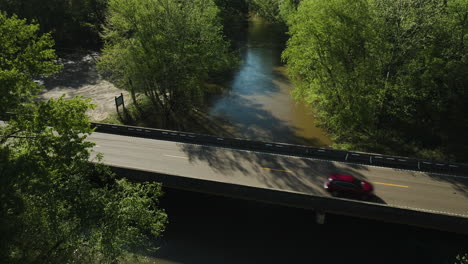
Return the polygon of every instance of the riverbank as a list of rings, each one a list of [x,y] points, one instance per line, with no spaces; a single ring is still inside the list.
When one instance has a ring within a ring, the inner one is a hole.
[[[281,53],[284,48],[286,37],[283,27],[265,21],[257,17],[253,17],[247,21],[248,25],[244,40],[238,43],[241,63],[229,74],[214,78],[205,84],[205,101],[188,111],[178,112],[176,108],[171,122],[167,122],[162,115],[162,111],[142,97],[139,103],[140,107],[130,106],[125,114],[113,115],[104,121],[111,123],[115,122],[129,125],[168,129],[222,136],[264,141],[270,141],[321,147],[328,147],[333,143],[323,130],[318,125],[311,110],[302,103],[298,103],[292,98],[291,93],[293,87],[286,73],[286,68],[281,61]]]
[[[258,17],[252,17],[249,21],[249,25],[246,34],[246,41],[240,49],[242,61],[232,78],[225,81],[225,92],[214,97],[209,103],[208,115],[226,120],[233,126],[239,137],[256,140],[271,141],[322,147],[330,146],[332,142],[321,128],[316,125],[316,121],[311,110],[293,100],[291,93],[293,87],[287,75],[285,66],[281,60],[281,54],[285,46],[286,35],[284,27],[270,23]]]
[[[396,148],[391,144],[370,148],[365,143],[349,144],[333,144],[322,130],[315,125],[316,121],[309,108],[303,104],[297,103],[291,98],[290,93],[293,88],[285,72],[285,68],[279,57],[283,47],[270,42],[275,40],[274,35],[282,33],[267,30],[272,25],[257,19],[249,27],[245,44],[241,52],[243,60],[237,69],[232,73],[206,84],[207,97],[204,103],[188,112],[176,113],[176,120],[171,124],[166,124],[162,119],[161,112],[141,95],[140,110],[132,105],[129,93],[116,87],[101,77],[96,70],[96,61],[98,53],[77,53],[64,55],[58,61],[65,66],[58,75],[44,80],[45,88],[40,97],[44,100],[60,97],[64,93],[67,99],[78,95],[88,98],[98,107],[88,111],[91,120],[97,122],[112,123],[175,130],[228,137],[234,137],[265,141],[272,141],[321,147],[331,146],[340,149],[426,158],[442,162],[454,159],[443,155],[443,151],[418,149],[415,145]],[[116,112],[114,98],[123,93],[127,108],[127,113],[120,112],[120,116]],[[466,144],[460,144],[452,148],[458,150],[457,156],[461,157]],[[265,31],[271,32],[265,35]]]
[[[114,98],[122,93],[127,99],[130,95],[124,90],[116,88],[113,84],[103,79],[98,73],[96,69],[96,61],[99,55],[98,53],[74,52],[76,53],[62,54],[58,61],[59,64],[63,65],[62,69],[58,74],[42,80],[44,88],[40,94],[39,98],[43,100],[47,100],[51,98],[57,98],[63,95],[67,98],[72,98],[76,96],[80,96],[91,99],[91,103],[97,108],[88,110],[87,113],[92,121],[101,122],[111,117],[115,111],[115,103]]]

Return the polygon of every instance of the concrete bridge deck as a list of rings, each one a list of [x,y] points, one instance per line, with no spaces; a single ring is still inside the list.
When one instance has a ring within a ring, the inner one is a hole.
[[[167,186],[241,198],[252,199],[294,206],[388,221],[418,225],[468,234],[468,176],[452,175],[413,171],[299,157],[243,150],[237,150],[225,148],[109,134],[93,133],[88,140],[96,142],[95,151],[104,153],[104,163],[114,167],[115,171],[124,176],[131,176],[145,180],[158,180]],[[376,196],[369,203],[344,199],[329,199],[330,195],[321,187],[330,173],[350,174],[374,183]]]

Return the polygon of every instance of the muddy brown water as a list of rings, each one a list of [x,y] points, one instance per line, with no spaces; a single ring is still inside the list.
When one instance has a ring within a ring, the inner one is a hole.
[[[242,63],[231,79],[226,84],[226,91],[213,100],[210,112],[212,116],[221,117],[233,125],[241,137],[258,140],[282,142],[296,144],[303,144],[315,146],[327,146],[332,143],[330,139],[321,128],[317,127],[315,118],[311,110],[302,103],[298,103],[292,98],[291,93],[293,87],[286,74],[286,69],[281,60],[281,53],[284,48],[285,32],[281,27],[266,22],[259,19],[250,19],[246,42],[241,49],[241,54]]]

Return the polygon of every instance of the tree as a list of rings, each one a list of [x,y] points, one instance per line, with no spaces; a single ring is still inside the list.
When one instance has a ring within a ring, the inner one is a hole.
[[[243,39],[245,36],[245,30],[247,23],[248,9],[248,5],[246,0],[239,0],[235,1],[229,0],[213,0],[216,4],[220,11],[219,13],[222,20],[223,31],[225,39],[230,40],[231,42],[231,46],[234,48],[238,41]]]
[[[132,249],[146,248],[150,245],[149,237],[157,237],[163,232],[167,216],[158,206],[158,198],[161,194],[161,185],[156,183],[136,184],[123,179],[118,180],[110,170],[100,162],[100,155],[90,164],[90,149],[94,144],[85,139],[92,131],[86,111],[90,106],[89,101],[78,98],[67,100],[63,98],[46,102],[38,102],[15,99],[16,90],[9,88],[12,92],[1,98],[9,105],[14,106],[15,114],[9,122],[0,126],[0,230],[0,259],[7,263],[112,263],[129,255]],[[31,45],[22,45],[25,33],[30,33],[30,39],[42,39],[34,36],[35,31],[20,19],[2,17],[2,29],[5,25],[16,25],[9,30],[4,30],[1,36],[11,41],[10,45],[17,48],[16,53],[21,54],[30,69],[42,69],[45,62],[47,73],[52,73],[54,52],[46,45],[36,47],[29,61],[27,55]],[[25,77],[13,79],[9,77],[10,73],[2,68],[0,72],[0,80],[8,79],[9,83],[1,83],[21,90],[24,84],[33,82]],[[48,53],[47,61],[35,60],[34,54]],[[23,98],[33,98],[29,92]]]
[[[381,55],[375,48],[379,43],[371,12],[365,0],[349,1],[350,0],[310,1],[305,0],[301,3],[297,12],[289,20],[291,37],[282,57],[288,62],[288,71],[296,85],[295,94],[296,98],[304,98],[308,103],[313,104],[321,120],[338,139],[344,140],[362,137],[369,138],[372,134],[372,127],[375,122],[378,104],[374,99],[379,97],[379,88],[383,83],[374,76],[379,75],[379,67]]]
[[[29,22],[34,21],[38,22],[40,25],[41,32],[51,32],[57,44],[61,47],[84,47],[93,48],[101,43],[99,35],[100,28],[104,21],[104,15],[107,5],[107,0],[30,0],[26,1],[8,0],[0,0],[0,10],[5,11],[11,15],[15,13],[18,17],[28,19]]]
[[[275,22],[284,23],[293,12],[294,14],[299,4],[303,0],[247,0],[249,4],[249,9],[257,14],[263,18],[271,22]]]
[[[468,253],[464,253],[466,254],[458,254],[455,258],[454,262],[452,263],[457,264],[464,264],[468,263]]]
[[[373,0],[354,1],[344,0],[321,1],[315,0],[304,0],[288,19],[291,37],[283,56],[289,67],[289,72],[297,85],[296,96],[314,105],[320,119],[332,134],[338,143],[351,143],[363,150],[380,151],[404,155],[413,154],[414,149],[441,149],[448,157],[456,149],[447,146],[464,146],[460,142],[468,142],[462,137],[454,138],[466,129],[466,117],[459,113],[466,113],[467,88],[467,62],[468,0],[435,1],[425,0],[403,0],[395,1]],[[465,155],[460,149],[457,154]]]
[[[0,111],[0,115],[8,111],[14,111],[21,103],[29,101],[40,91],[41,87],[38,83],[34,82],[35,78],[52,74],[61,67],[53,62],[56,57],[52,48],[53,42],[49,34],[37,35],[39,28],[38,24],[27,24],[25,20],[19,19],[15,16],[9,17],[4,13],[0,11]]]
[[[104,36],[106,43],[100,62],[99,69],[120,87],[130,91],[135,104],[137,104],[136,93],[143,94],[150,99],[152,103],[160,109],[166,121],[173,120],[175,111],[184,112],[197,103],[203,94],[203,83],[210,72],[223,70],[231,66],[233,62],[233,57],[228,51],[228,43],[223,40],[221,23],[218,14],[218,9],[212,0],[177,1],[165,0],[110,0],[109,5],[109,12]]]
[[[282,0],[249,0],[249,6],[250,10],[256,13],[263,18],[271,22],[280,21],[280,2],[282,2]]]

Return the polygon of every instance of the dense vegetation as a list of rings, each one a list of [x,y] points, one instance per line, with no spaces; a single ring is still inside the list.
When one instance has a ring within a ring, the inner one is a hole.
[[[247,0],[250,12],[251,12],[259,16],[268,21],[275,23],[284,23],[293,12],[294,14],[299,4],[303,0]]]
[[[18,17],[27,19],[30,22],[34,21],[40,25],[40,32],[45,33],[51,33],[56,43],[59,50],[78,49],[100,49],[103,43],[103,40],[100,35],[105,23],[109,0],[30,0],[26,1],[10,0],[0,0],[0,10],[4,11],[11,15],[15,13]],[[229,0],[214,0],[215,4],[218,6],[224,30],[224,34],[230,40],[238,36],[241,28],[245,21],[245,17],[248,12],[248,6],[246,1],[242,0],[231,1]],[[179,1],[172,1],[179,3],[190,2],[181,0]]]
[[[66,48],[88,48],[97,49],[102,42],[99,36],[100,28],[104,20],[108,0],[30,0],[26,1],[10,0],[0,0],[0,10],[7,12],[9,14],[16,14],[18,17],[28,19],[29,22],[34,21],[40,25],[40,31],[43,33],[51,33],[56,42],[61,49]]]
[[[161,194],[161,187],[158,183],[138,184],[116,179],[107,167],[99,163],[100,157],[95,157],[95,163],[89,163],[91,143],[86,141],[86,136],[92,132],[86,111],[90,107],[89,102],[78,98],[70,100],[59,99],[46,102],[36,102],[35,98],[40,87],[33,79],[39,76],[52,74],[59,68],[54,62],[55,54],[52,49],[53,41],[49,35],[38,35],[39,25],[28,24],[23,20],[0,13],[0,112],[5,119],[5,111],[15,112],[8,123],[0,124],[0,234],[0,258],[3,263],[113,263],[129,256],[130,250],[149,248],[148,236],[155,237],[160,236],[166,222],[166,215],[158,206],[158,198]]]
[[[131,92],[138,119],[144,116],[154,116],[151,112],[162,113],[163,119],[158,125],[164,127],[178,123],[175,111],[182,112],[201,102],[206,87],[202,85],[207,79],[218,80],[237,62],[233,52],[235,40],[242,38],[248,7],[246,1],[210,0],[184,1],[160,0],[130,1],[90,0],[79,1],[71,0],[54,0],[28,1],[0,0],[0,10],[38,24],[40,32],[50,34],[57,44],[55,49],[61,52],[74,52],[81,49],[102,49],[103,56],[100,65],[101,73],[119,87]]]
[[[249,7],[247,2],[243,0],[231,1],[233,0],[214,0],[215,3],[219,9],[219,16],[220,16],[223,28],[223,34],[225,39],[230,42],[234,49],[237,42],[242,41],[245,37],[245,29],[247,25],[247,16],[249,11]]]
[[[404,155],[415,155],[439,159],[468,160],[466,149],[468,139],[462,136],[468,125],[466,114],[467,88],[467,0],[401,0],[397,1],[367,0],[352,1],[344,0],[321,1],[315,0],[257,0],[235,1],[220,0],[172,1],[139,0],[125,1],[111,0],[59,1],[55,0],[37,1],[0,0],[0,9],[38,23],[42,33],[48,33],[58,44],[57,48],[100,46],[105,42],[100,70],[118,86],[131,92],[135,105],[146,98],[162,115],[165,123],[177,123],[176,112],[183,112],[199,103],[205,91],[203,84],[213,73],[227,71],[235,61],[229,50],[229,42],[239,37],[244,25],[243,20],[248,12],[253,12],[273,22],[287,24],[291,36],[283,56],[296,87],[294,94],[298,100],[304,100],[312,105],[320,121],[337,143],[335,147]],[[15,72],[17,79],[26,72]],[[10,86],[17,94],[23,91]],[[34,82],[28,85],[39,87]]]
[[[251,0],[245,1],[215,0],[0,0],[0,31],[0,114],[4,119],[7,111],[16,113],[8,124],[0,125],[0,171],[1,179],[0,234],[0,258],[8,263],[23,263],[112,262],[128,255],[130,249],[147,247],[147,235],[158,236],[163,231],[167,216],[157,205],[161,190],[159,184],[136,184],[118,179],[101,163],[89,164],[91,142],[86,142],[86,135],[92,132],[85,112],[91,105],[80,99],[37,102],[36,95],[42,87],[35,79],[55,73],[60,67],[55,64],[54,42],[57,49],[78,48],[100,48],[105,43],[100,64],[101,72],[119,87],[130,91],[135,107],[144,97],[160,110],[166,124],[177,121],[176,113],[185,113],[199,102],[205,90],[203,84],[211,74],[227,70],[236,63],[228,43],[243,26],[243,19],[250,10],[271,21],[287,24],[291,36],[283,56],[296,87],[294,94],[298,100],[304,100],[313,107],[322,124],[334,138],[340,148],[468,161],[466,132],[468,128],[468,0]],[[466,254],[459,260],[466,261]]]
[[[294,93],[295,97],[312,105],[322,124],[334,138],[337,147],[404,155],[415,155],[437,159],[468,160],[466,132],[468,121],[466,117],[468,97],[468,0],[431,1],[427,0],[403,0],[395,1],[373,0],[335,0],[327,1],[313,0],[291,1],[253,0],[266,16],[288,24],[290,37],[283,57],[288,66],[288,71],[296,86]]]
[[[159,1],[153,0],[109,0],[109,10],[104,38],[106,42],[99,65],[101,71],[115,82],[117,86],[130,91],[134,104],[138,105],[136,94],[144,94],[159,111],[167,123],[162,125],[167,127],[168,123],[177,119],[175,113],[186,112],[202,98],[204,83],[210,72],[227,70],[234,63],[234,58],[228,51],[229,44],[222,37],[222,28],[218,14],[219,10],[212,0],[196,0],[180,3],[176,1],[168,0]]]
[[[2,204],[0,208],[1,237],[0,258],[8,263],[110,263],[127,258],[133,251],[151,249],[148,237],[158,237],[164,229],[166,218],[164,211],[158,208],[158,198],[161,194],[161,186],[155,183],[137,184],[117,179],[106,167],[99,163],[100,157],[93,158],[96,163],[89,164],[91,143],[86,141],[86,136],[92,132],[85,111],[92,106],[88,102],[78,98],[70,100],[59,99],[41,103],[36,96],[43,87],[35,80],[55,73],[61,67],[55,63],[54,41],[59,50],[97,48],[106,41],[100,66],[102,71],[120,87],[131,91],[136,106],[143,96],[160,109],[168,122],[176,120],[172,112],[187,110],[199,100],[204,91],[201,84],[214,72],[222,72],[234,64],[235,60],[229,48],[229,34],[241,26],[246,6],[244,1],[234,4],[220,0],[174,1],[121,1],[117,0],[59,1],[20,1],[0,0],[0,18],[0,119],[11,117],[10,121],[0,127],[0,165]],[[15,116],[7,116],[6,112],[14,112]],[[229,28],[221,26],[233,22]]]

